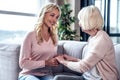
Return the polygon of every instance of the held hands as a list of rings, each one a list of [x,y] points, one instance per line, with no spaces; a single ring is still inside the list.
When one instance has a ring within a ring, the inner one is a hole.
[[[63,61],[65,61],[64,55],[60,55],[56,57],[55,57],[58,61],[59,63],[63,63]]]
[[[49,59],[45,61],[45,66],[58,66],[59,63],[58,62],[56,58],[51,58],[53,59]]]
[[[60,63],[66,65],[67,63],[67,62],[71,61],[76,62],[80,60],[78,59],[73,57],[65,54],[63,55],[59,54],[61,55],[57,55],[53,58],[49,59],[45,61],[45,66],[58,66],[59,64]]]
[[[64,57],[66,60],[76,62],[80,60],[76,58],[68,55],[64,54]]]
[[[57,56],[56,58],[58,61],[60,63],[64,65],[67,65],[67,62],[69,61],[65,60],[64,55],[59,55],[61,56]]]
[[[68,62],[73,61],[71,62],[76,62],[80,60],[78,59],[68,55],[64,54],[65,55],[60,55],[55,58],[57,59],[59,63],[66,65],[67,63]]]
[[[62,54],[58,54],[52,58],[45,61],[45,66],[58,66],[59,64],[58,60],[55,58],[57,57],[61,55]]]

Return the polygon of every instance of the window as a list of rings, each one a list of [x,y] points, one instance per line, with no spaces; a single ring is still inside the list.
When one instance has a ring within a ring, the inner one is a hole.
[[[120,0],[95,0],[95,5],[98,6],[101,11],[104,18],[105,23],[104,27],[105,31],[109,34],[114,43],[120,43]]]
[[[33,29],[35,24],[37,20],[37,16],[41,7],[47,3],[49,2],[46,0],[1,0],[0,3],[0,37],[1,35],[0,39],[0,43],[22,43],[20,42],[24,39],[23,38],[27,32]]]

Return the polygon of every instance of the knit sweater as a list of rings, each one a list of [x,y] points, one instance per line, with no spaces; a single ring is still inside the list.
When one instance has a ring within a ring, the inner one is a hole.
[[[102,30],[98,31],[97,34],[93,37],[89,38],[89,39],[88,43],[84,49],[82,56],[82,60],[81,60],[78,62],[69,62],[67,65],[67,67],[73,70],[84,73],[83,76],[88,80],[118,80],[118,72],[116,67],[115,58],[115,54],[114,47],[112,41],[107,34],[107,33]],[[75,67],[76,64],[77,70]]]
[[[29,74],[40,76],[48,74],[50,74],[50,68],[47,67],[46,69],[45,64],[45,60],[47,60],[54,57],[57,53],[57,48],[53,43],[51,38],[50,37],[48,41],[46,41],[44,40],[40,45],[38,44],[37,43],[35,31],[31,31],[33,32],[29,32],[25,38],[25,39],[22,46],[21,47],[21,51],[19,60],[19,64],[22,69],[22,72],[21,70],[20,75],[24,75]]]

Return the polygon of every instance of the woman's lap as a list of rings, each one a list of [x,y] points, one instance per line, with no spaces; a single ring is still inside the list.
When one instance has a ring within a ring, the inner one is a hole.
[[[20,76],[18,80],[53,80],[53,76],[52,75],[40,76],[28,75],[24,75],[26,76]]]

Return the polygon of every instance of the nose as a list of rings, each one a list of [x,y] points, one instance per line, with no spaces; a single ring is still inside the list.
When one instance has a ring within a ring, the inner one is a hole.
[[[54,20],[55,21],[59,20],[55,17]]]
[[[56,23],[58,19],[54,18],[53,17],[53,22]]]

